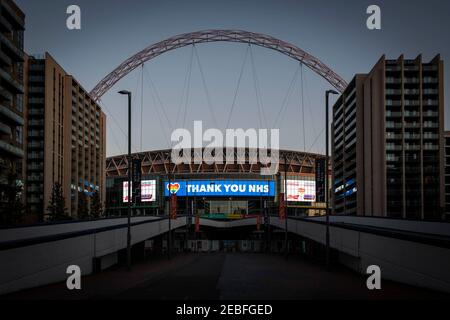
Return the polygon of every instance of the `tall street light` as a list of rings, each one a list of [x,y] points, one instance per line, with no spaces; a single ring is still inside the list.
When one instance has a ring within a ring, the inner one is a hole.
[[[168,259],[171,259],[171,255],[172,235],[171,221],[172,217],[171,218],[172,212],[172,196],[171,189],[170,187],[172,182],[171,179],[171,160],[169,160],[168,180],[169,199],[168,208],[169,206],[168,215],[168,225],[169,231],[168,229],[168,234],[167,251]]]
[[[284,203],[285,209],[284,207],[285,213],[284,211],[285,227],[285,256],[287,259],[289,254],[288,249],[288,223],[287,204],[287,173],[288,169],[287,164],[287,156],[285,152],[284,159]]]
[[[329,175],[328,177],[329,169],[329,98],[330,94],[336,95],[340,94],[333,90],[326,90],[326,115],[325,119],[326,133],[326,149],[325,170],[326,174],[325,185],[326,212],[326,265],[328,269],[330,265],[330,230],[329,209],[329,198],[330,192],[328,184],[329,184]]]
[[[127,266],[128,270],[131,270],[131,204],[131,191],[132,169],[131,146],[131,97],[132,95],[130,91],[123,90],[118,92],[119,94],[128,96],[128,200],[127,205],[128,203],[127,227]]]

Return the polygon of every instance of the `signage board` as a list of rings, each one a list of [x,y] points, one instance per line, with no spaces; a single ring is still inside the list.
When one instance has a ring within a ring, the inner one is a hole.
[[[185,181],[174,181],[170,183],[165,182],[165,196],[167,197],[171,194],[175,194],[182,197],[184,196],[213,197],[241,197],[250,196],[266,197],[275,195],[275,181],[257,181],[259,180],[252,181],[246,180],[242,181],[234,180],[209,180],[199,181],[195,180],[189,181],[183,180]]]

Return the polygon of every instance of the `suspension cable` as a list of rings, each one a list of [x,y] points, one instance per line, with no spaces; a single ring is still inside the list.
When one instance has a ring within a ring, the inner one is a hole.
[[[195,44],[193,46],[200,72],[204,88],[206,95],[208,107],[210,111],[214,125],[216,128],[218,125],[215,115],[214,110],[212,106],[211,100],[205,76],[203,70],[199,55],[196,47]]]
[[[311,108],[311,101],[310,97],[308,93],[309,92],[308,87],[308,81],[307,73],[304,78],[304,84],[306,100],[306,109],[308,110],[310,118],[312,123],[314,118]],[[312,128],[313,133],[316,138],[318,134],[316,130],[316,126],[313,125]],[[323,133],[319,133],[320,136]],[[323,131],[325,130],[324,128]]]
[[[158,102],[156,97],[152,90],[150,90],[151,95],[152,97],[153,103],[155,107],[156,114],[158,118],[158,123],[160,127],[162,135],[164,136],[164,138],[166,141],[168,148],[171,148],[171,145],[169,136],[166,132],[167,127],[163,126],[162,122],[163,123],[160,111],[158,107]]]
[[[118,141],[116,134],[115,136],[115,131],[113,130],[111,126],[111,122],[107,122],[107,129],[109,126],[109,131],[111,134],[113,139],[112,139],[115,144],[116,147],[119,153],[119,154],[123,154],[126,152],[123,152],[122,148],[119,142]]]
[[[147,76],[147,81],[153,95],[154,92],[157,103],[158,101],[157,107],[158,105],[161,109],[163,114],[166,121],[169,126],[169,128],[173,128],[172,124],[165,110],[166,109],[164,104],[160,96],[159,91],[156,86],[156,85],[151,76],[150,73],[147,68],[144,68],[145,72]]]
[[[192,48],[191,58],[188,75],[187,79],[186,94],[186,98],[184,106],[183,126],[183,128],[185,127],[187,112],[187,108],[189,103],[191,79],[192,73],[193,58],[195,47]]]
[[[264,126],[263,125],[262,120],[264,120],[265,127],[268,128],[267,121],[266,117],[265,116],[263,105],[259,88],[259,83],[257,74],[255,64],[252,47],[250,45],[250,55],[251,59],[252,71],[257,102],[258,111],[258,115],[260,119],[260,127]]]
[[[176,119],[175,126],[179,125],[180,116],[182,116],[182,112],[183,110],[185,93],[187,86],[189,74],[192,67],[193,59],[193,47],[191,47],[191,52],[187,66],[184,79],[183,88],[181,94],[180,101],[178,107],[177,115]]]
[[[237,83],[237,87],[236,87],[232,103],[230,111],[226,125],[225,129],[229,127],[233,111],[234,110],[237,99],[237,97],[241,82],[249,52],[250,44],[247,47],[243,62],[241,68]]]
[[[305,151],[305,153],[309,153],[318,141],[320,137],[322,137],[325,131],[325,129],[324,127],[318,135],[317,135],[315,139],[311,145],[308,149],[308,150]]]
[[[296,70],[294,73],[287,91],[285,95],[280,109],[275,120],[273,127],[276,127],[281,119],[281,115],[284,114],[285,109],[286,109],[290,98],[293,92],[294,87],[297,81],[298,74],[299,72],[299,68],[298,66]]]
[[[126,139],[128,136],[128,135],[122,128],[120,124],[114,116],[109,110],[106,106],[102,101],[102,99],[100,99],[99,98],[98,103],[101,107],[115,123],[116,125],[124,136]],[[133,150],[134,148],[135,152],[138,152],[138,150],[135,145],[131,144]]]
[[[170,121],[166,114],[164,105],[160,97],[157,89],[156,86],[152,80],[148,71],[147,68],[144,68],[145,71],[147,75],[147,77],[142,78],[146,80],[150,90],[149,90],[153,100],[154,108],[156,112],[158,119],[158,123],[160,127],[161,131],[165,138],[169,148],[170,148],[170,139],[169,139],[167,134],[166,133],[166,129],[169,128],[169,131],[172,126]],[[163,120],[161,116],[162,112],[168,124],[168,126],[163,126]],[[161,109],[163,111],[160,111],[160,107]]]

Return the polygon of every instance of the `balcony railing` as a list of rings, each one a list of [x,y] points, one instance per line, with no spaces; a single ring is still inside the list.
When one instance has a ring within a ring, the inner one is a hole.
[[[0,76],[15,89],[16,89],[16,93],[20,93],[20,94],[24,93],[24,88],[22,84],[11,76],[10,74],[1,68],[0,69]]]
[[[435,145],[424,145],[424,150],[431,151],[435,151],[439,150],[439,146]]]
[[[424,124],[424,128],[439,128],[439,124],[435,123],[425,122]]]
[[[6,1],[2,1],[2,6],[5,11],[12,17],[14,21],[17,25],[19,27],[22,29],[24,25],[24,19],[20,17],[14,9],[10,7],[10,6]]]
[[[0,132],[9,136],[13,135],[12,134],[12,131],[10,126],[6,125],[5,124],[0,122]]]
[[[25,58],[24,52],[18,48],[17,47],[13,42],[13,41],[4,35],[0,33],[0,41],[4,44],[5,44],[9,51],[14,54],[14,57],[17,58],[18,61],[23,62]]]
[[[24,122],[23,117],[14,112],[5,106],[4,105],[0,105],[0,115],[9,119],[10,120],[12,120],[15,124],[19,126],[23,126],[24,124]]]
[[[0,149],[18,158],[23,158],[24,154],[23,150],[20,148],[10,144],[5,141],[0,140]]]
[[[439,105],[439,101],[437,100],[425,100],[424,102],[423,100],[423,105],[426,106],[435,106]]]

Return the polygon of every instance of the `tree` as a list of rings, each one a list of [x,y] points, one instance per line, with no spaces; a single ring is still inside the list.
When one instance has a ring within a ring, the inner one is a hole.
[[[57,182],[53,185],[51,197],[47,208],[47,212],[51,221],[57,221],[66,220],[69,218],[67,214],[67,209],[65,203],[65,199],[62,192],[62,186]]]
[[[87,196],[85,192],[79,192],[78,195],[78,217],[82,219],[87,219],[91,216],[90,215],[88,204],[88,200]]]
[[[103,214],[103,206],[101,202],[100,196],[98,191],[95,191],[93,194],[91,201],[91,215],[95,218],[100,218]]]
[[[19,223],[23,219],[24,207],[22,200],[23,187],[21,183],[18,179],[17,174],[12,170],[7,174],[6,184],[0,184],[0,225],[7,225]]]

